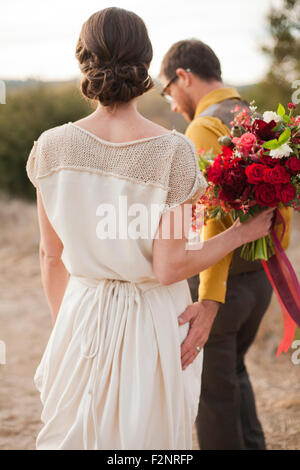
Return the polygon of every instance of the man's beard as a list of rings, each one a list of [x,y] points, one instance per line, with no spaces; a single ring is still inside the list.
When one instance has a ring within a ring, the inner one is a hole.
[[[194,105],[190,97],[186,96],[183,113],[184,116],[187,121],[191,121],[194,119],[195,109]]]

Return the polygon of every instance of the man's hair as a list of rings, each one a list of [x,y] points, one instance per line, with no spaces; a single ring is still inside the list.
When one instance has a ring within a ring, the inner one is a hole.
[[[170,80],[176,75],[176,69],[179,68],[189,69],[196,75],[207,82],[214,80],[221,81],[221,68],[219,60],[212,49],[208,45],[197,39],[190,39],[188,40],[183,40],[173,44],[164,57],[161,67],[160,76],[164,76]]]

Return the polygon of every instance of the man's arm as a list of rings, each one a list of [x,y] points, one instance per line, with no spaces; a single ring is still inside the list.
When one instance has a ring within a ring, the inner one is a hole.
[[[232,252],[215,265],[200,273],[199,300],[209,300],[220,303],[225,303],[227,280],[229,268],[232,258]],[[218,141],[218,137],[229,133],[228,129],[218,118],[210,117],[200,117],[190,124],[186,132],[186,136],[192,140],[198,150],[203,149],[208,151],[212,150],[215,155],[221,151],[221,147]],[[233,221],[229,214],[225,218],[219,218],[209,219],[206,224],[202,229],[202,236],[203,240],[207,240],[212,237],[221,233],[232,225]]]
[[[181,361],[184,370],[196,357],[190,352],[190,345],[196,342],[202,349],[208,339],[215,318],[218,312],[220,305],[225,302],[226,291],[228,272],[232,257],[232,251],[216,264],[200,273],[200,283],[198,293],[198,297],[199,301],[187,307],[186,309],[178,318],[179,325],[189,322],[190,326],[188,335],[181,346]],[[227,127],[217,118],[206,117],[204,118],[199,118],[190,125],[186,132],[186,136],[192,140],[198,150],[204,149],[208,151],[212,151],[215,155],[219,153],[221,149],[218,138],[229,133]],[[231,226],[233,222],[229,215],[225,218],[221,219],[209,219],[206,224],[202,229],[202,239],[206,240],[222,232]]]

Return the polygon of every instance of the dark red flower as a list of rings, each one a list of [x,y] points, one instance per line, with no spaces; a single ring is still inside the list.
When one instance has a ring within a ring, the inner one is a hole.
[[[236,195],[235,195],[234,191],[233,191],[228,188],[222,188],[219,193],[219,197],[220,199],[225,201],[230,202],[234,201],[236,199]]]
[[[264,181],[267,183],[276,184],[284,184],[290,182],[290,176],[283,166],[280,164],[278,164],[273,167],[275,168],[267,168],[265,171],[264,177]]]
[[[213,164],[218,164],[216,163],[222,164],[222,159],[223,161],[222,155],[221,153],[217,155],[214,159]]]
[[[243,202],[247,202],[249,199],[252,192],[253,188],[251,185],[247,185],[244,189],[240,197],[240,198]]]
[[[222,146],[222,154],[226,157],[231,157],[233,153],[233,149],[229,147],[225,146]]]
[[[223,173],[221,164],[217,161],[214,161],[213,164],[208,167],[206,171],[208,181],[213,182],[211,183],[217,184],[221,183],[222,177],[222,173]]]
[[[276,186],[268,183],[262,183],[258,185],[257,185],[255,189],[255,197],[258,204],[262,206],[273,207],[275,207],[280,201],[280,199]]]
[[[291,183],[288,183],[281,186],[281,187],[277,189],[278,195],[283,203],[285,204],[289,202],[291,200],[295,198],[296,193],[295,188]]]
[[[287,105],[289,110],[293,109],[296,109],[296,104],[293,103],[293,102],[289,102],[291,103],[287,103],[289,104]]]
[[[291,171],[293,175],[297,175],[300,171],[300,159],[295,155],[294,154],[291,158],[287,158],[289,159],[285,162],[286,167]]]
[[[221,183],[222,187],[221,198],[227,201],[232,201],[238,198],[242,193],[245,186],[246,180],[244,169],[241,165],[234,165],[232,161],[232,165],[224,169]]]
[[[249,183],[256,184],[261,182],[264,181],[264,176],[266,169],[267,168],[263,165],[258,163],[252,163],[251,165],[247,166],[245,171],[247,176],[248,180]]]
[[[236,210],[240,210],[242,207],[242,206],[241,202],[231,201],[230,204],[231,207]]]
[[[266,154],[263,154],[260,158],[261,163],[265,164],[271,167],[273,167],[278,163],[277,160],[278,159],[273,158],[270,156]]]
[[[257,119],[253,122],[251,130],[260,140],[267,141],[275,138],[276,136],[275,132],[271,130],[276,126],[276,122],[273,120],[268,123],[260,119]]]

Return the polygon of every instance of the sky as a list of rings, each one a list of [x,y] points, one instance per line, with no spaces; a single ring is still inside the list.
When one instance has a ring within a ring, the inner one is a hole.
[[[162,58],[172,44],[180,39],[197,38],[211,46],[221,61],[224,82],[234,85],[242,85],[254,83],[263,77],[269,65],[268,58],[261,53],[258,45],[270,40],[267,28],[266,16],[272,6],[280,4],[280,0],[125,0],[105,1],[87,0],[83,1],[59,0],[0,0],[0,79],[22,79],[32,78],[44,80],[66,80],[79,77],[80,73],[75,56],[75,48],[82,24],[96,11],[113,5],[133,11],[142,17],[146,24],[153,47],[154,56],[149,73],[154,77],[158,75]]]

